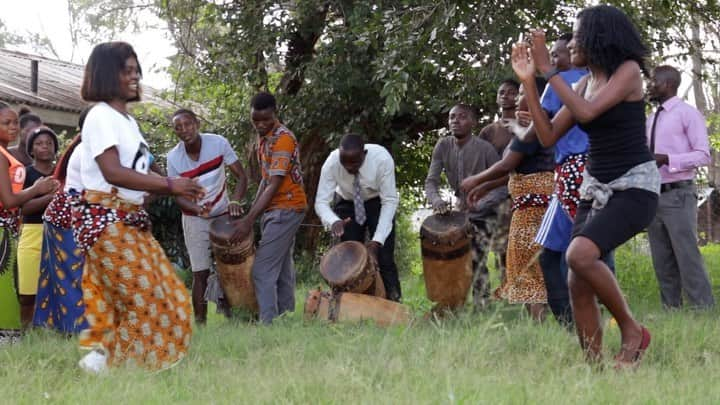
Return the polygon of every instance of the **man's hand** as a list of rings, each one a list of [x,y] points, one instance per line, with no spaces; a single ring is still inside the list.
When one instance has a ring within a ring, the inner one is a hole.
[[[438,200],[433,201],[432,206],[433,211],[438,214],[443,215],[444,215],[448,214],[451,210],[450,204],[447,202],[441,199],[436,199]]]
[[[375,261],[376,264],[379,263],[379,251],[382,246],[379,242],[375,241],[370,241],[366,243],[366,248],[367,248],[370,255],[371,259]]]
[[[230,239],[230,243],[237,243],[245,240],[252,230],[252,223],[249,222],[247,217],[245,217],[232,223],[234,230],[233,234]]]
[[[345,225],[349,223],[352,219],[349,217],[342,220],[335,221],[331,226],[331,232],[333,236],[333,237],[340,238],[344,233],[344,229]]]
[[[235,200],[229,202],[228,207],[228,212],[231,217],[239,217],[244,213],[243,206],[240,202],[239,202]]]
[[[668,165],[669,163],[669,156],[666,154],[656,154],[654,155],[656,163],[656,164],[658,168],[664,165]]]
[[[196,205],[196,215],[203,218],[207,218],[210,212],[212,207],[210,202],[200,205]]]

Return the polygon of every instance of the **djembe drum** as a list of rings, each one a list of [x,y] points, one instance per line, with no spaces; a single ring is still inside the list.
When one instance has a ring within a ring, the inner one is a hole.
[[[382,279],[365,245],[356,241],[344,241],[331,248],[323,257],[320,264],[320,273],[334,292],[351,292],[377,296],[385,298],[386,294]]]
[[[380,326],[402,325],[410,323],[411,317],[411,312],[405,305],[375,296],[347,292],[343,293],[337,293],[325,292],[319,289],[309,291],[305,303],[304,312],[306,320],[317,319],[326,320],[332,322],[358,322],[370,319]]]
[[[459,212],[452,212],[445,215],[436,214],[429,217],[422,224],[420,233],[423,264],[423,272],[427,295],[430,300],[438,304],[438,308],[455,309],[464,305],[473,279],[471,254],[470,225],[466,214]]]
[[[252,269],[255,251],[254,242],[254,236],[252,231],[243,241],[234,244],[229,242],[234,230],[232,223],[234,219],[226,214],[213,220],[210,224],[210,239],[213,253],[216,263],[216,268],[225,299],[231,307],[240,307],[257,314],[259,310],[256,298],[252,276]]]

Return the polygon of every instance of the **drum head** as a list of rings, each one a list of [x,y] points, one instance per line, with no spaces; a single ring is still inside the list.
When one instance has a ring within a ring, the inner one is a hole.
[[[345,241],[336,245],[329,250],[322,259],[320,265],[320,271],[323,277],[330,285],[335,286],[343,285],[360,273],[367,263],[368,257],[367,249],[362,243],[355,241]]]
[[[232,235],[234,231],[233,223],[241,218],[239,217],[235,218],[231,217],[227,214],[218,217],[211,221],[209,233],[210,233],[210,239],[215,243],[222,245],[229,245],[228,241]]]
[[[422,225],[422,231],[426,231],[433,235],[446,234],[455,230],[460,230],[464,231],[468,225],[468,218],[466,213],[454,211],[446,215],[434,214],[425,219]]]

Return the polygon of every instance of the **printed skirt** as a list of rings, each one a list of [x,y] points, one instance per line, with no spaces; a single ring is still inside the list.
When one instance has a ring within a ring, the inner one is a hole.
[[[94,242],[88,245],[85,258],[86,262],[82,283],[85,311],[88,327],[80,333],[80,347],[86,349],[100,349],[107,353],[110,365],[127,364],[154,370],[169,368],[181,360],[187,353],[191,337],[191,316],[190,297],[184,285],[179,279],[161,247],[147,228],[121,220],[108,221],[108,218],[132,218],[143,212],[141,208],[121,200],[112,194],[86,191],[84,205],[74,212],[74,227],[77,232],[77,224],[103,230],[93,234]],[[98,212],[104,212],[104,217],[99,217]]]
[[[20,334],[20,309],[15,286],[14,275],[16,264],[16,242],[13,238],[10,230],[6,227],[0,227],[0,344],[10,342],[19,338]]]
[[[61,332],[75,334],[88,327],[84,316],[85,308],[81,284],[84,261],[84,254],[74,241],[72,229],[59,227],[47,221],[44,228],[39,279],[33,325],[55,329]]]
[[[515,304],[519,303],[528,304],[547,302],[547,295],[542,272],[539,262],[539,255],[542,247],[534,241],[536,235],[553,190],[554,176],[552,172],[542,172],[524,175],[515,173],[510,176],[508,186],[513,202],[513,210],[509,233],[506,268],[506,277],[501,287],[495,292],[495,296]]]

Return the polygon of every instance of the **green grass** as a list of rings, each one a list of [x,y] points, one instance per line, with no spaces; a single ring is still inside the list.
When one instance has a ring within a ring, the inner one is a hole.
[[[640,242],[632,242],[617,253],[618,277],[638,318],[652,331],[653,341],[639,371],[617,373],[608,367],[603,371],[586,366],[574,336],[559,327],[551,317],[543,325],[531,322],[520,308],[496,303],[485,314],[461,313],[457,317],[440,322],[422,321],[422,314],[432,305],[425,299],[422,277],[408,271],[403,281],[405,300],[419,316],[411,326],[382,329],[369,324],[345,325],[303,321],[301,314],[306,287],[298,288],[298,311],[266,327],[212,316],[206,328],[196,330],[189,356],[176,368],[156,374],[122,367],[101,378],[83,374],[76,365],[81,354],[74,341],[43,330],[32,331],[19,345],[0,348],[0,403],[413,403],[549,403],[553,404],[600,403],[720,404],[720,312],[661,311],[657,287],[650,263]],[[715,280],[720,280],[720,245],[703,248],[707,264]],[[611,359],[620,344],[616,326],[607,330],[605,356]]]

